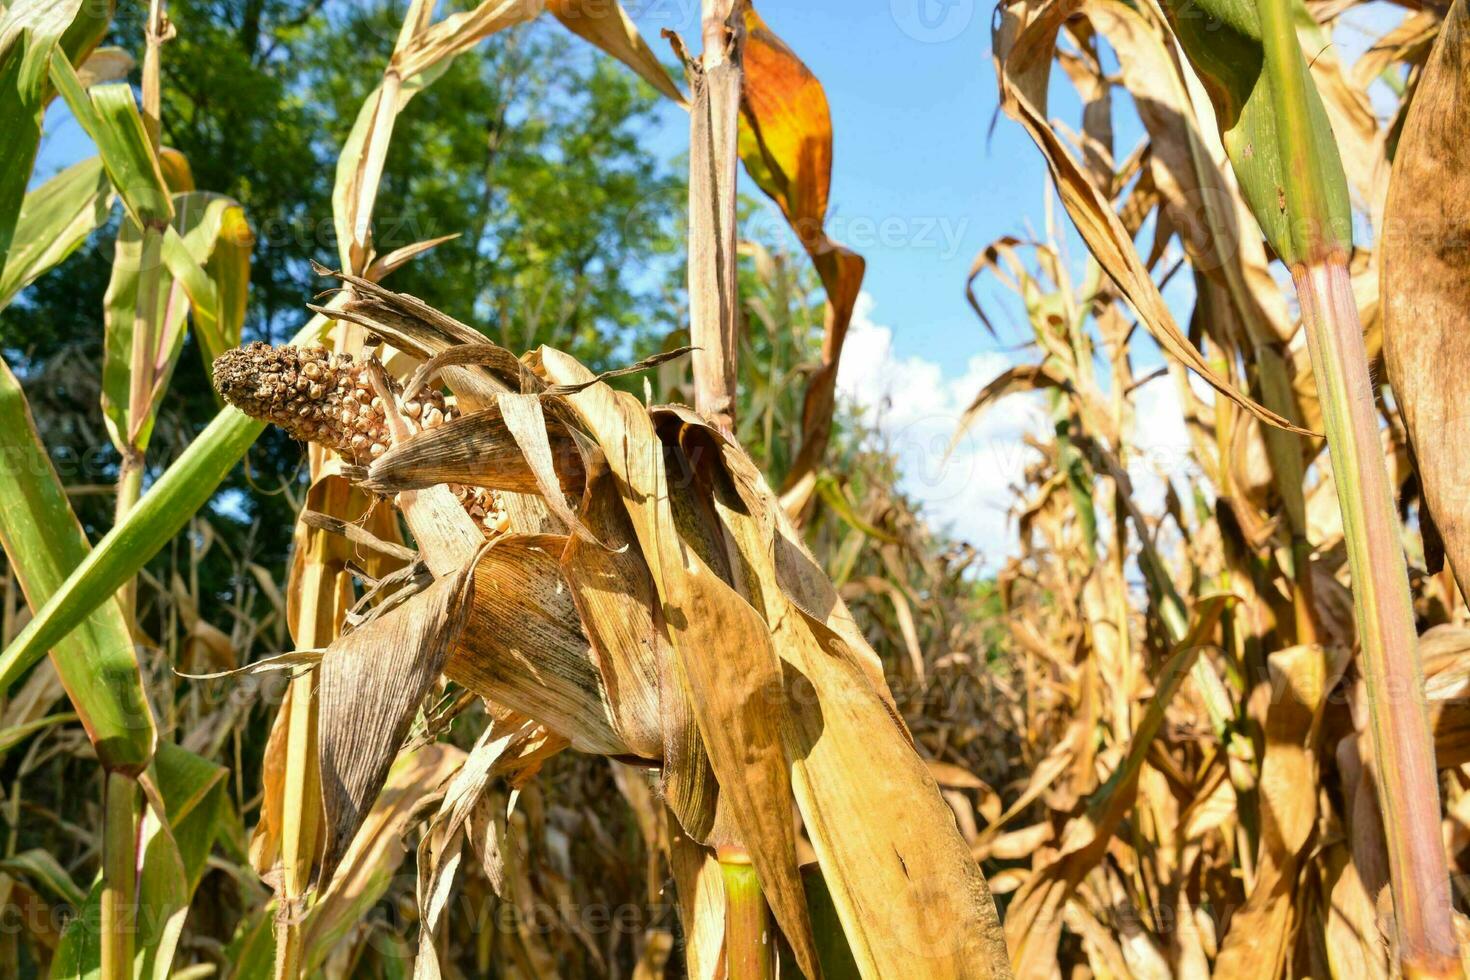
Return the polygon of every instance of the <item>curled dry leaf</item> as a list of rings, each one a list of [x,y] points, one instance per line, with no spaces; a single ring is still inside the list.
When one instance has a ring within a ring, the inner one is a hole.
[[[685,98],[653,53],[620,3],[609,4],[598,0],[546,0],[547,8],[563,26],[629,66],[662,94],[681,105],[685,104]]]
[[[435,744],[407,753],[392,763],[387,778],[340,863],[340,870],[307,913],[304,925],[307,935],[305,944],[317,960],[323,959],[349,931],[367,916],[386,891],[404,857],[404,836],[415,814],[465,762],[465,753],[452,745]]]
[[[593,460],[581,511],[583,521],[605,548],[577,539],[569,541],[560,565],[587,636],[618,732],[630,746],[637,746],[646,758],[660,758],[666,751],[664,725],[676,717],[684,720],[679,729],[692,728],[682,690],[666,696],[678,699],[685,710],[662,715],[661,670],[673,655],[666,632],[656,619],[657,593],[631,524],[620,504],[611,471],[599,452]],[[686,824],[702,837],[709,827],[678,802],[683,796],[675,791],[668,798]],[[699,766],[708,773],[707,758]],[[710,801],[708,817],[713,819],[713,805]],[[675,739],[690,737],[683,730]]]
[[[490,543],[473,566],[474,595],[465,630],[460,634],[444,667],[447,676],[495,703],[530,716],[570,740],[577,750],[610,755],[657,755],[657,745],[629,746],[615,731],[605,692],[569,589],[560,572],[559,560],[567,545],[566,537],[507,535]]]
[[[409,601],[330,644],[320,666],[318,741],[326,835],[318,880],[325,887],[382,788],[418,708],[437,679],[467,619],[475,582],[472,563],[457,576],[445,576]]]
[[[582,461],[574,442],[560,426],[543,427],[544,450],[554,474],[554,483],[530,465],[497,404],[493,407],[454,418],[434,429],[426,430],[396,444],[369,465],[360,485],[375,492],[390,493],[448,483],[483,486],[522,493],[539,493],[543,483],[556,486],[561,493],[579,493],[584,480]]]
[[[493,718],[459,768],[447,782],[437,812],[430,820],[418,848],[417,897],[421,919],[418,955],[415,962],[416,980],[437,980],[440,974],[435,936],[461,859],[462,845],[468,837],[495,892],[500,895],[505,880],[500,848],[506,829],[506,799],[491,790],[496,779],[517,762],[526,748],[538,740],[543,729],[523,716],[512,713]]]
[[[1103,858],[1114,831],[1133,805],[1137,793],[1139,776],[1153,741],[1163,722],[1166,708],[1179,691],[1223,611],[1226,599],[1216,596],[1201,603],[1189,632],[1176,645],[1168,661],[1161,666],[1146,714],[1134,730],[1126,752],[1100,790],[1060,833],[1060,853],[1020,887],[1008,910],[1006,928],[1013,965],[1021,976],[1045,975],[1055,968],[1063,912],[1083,879]]]
[[[770,626],[783,669],[787,725],[784,730],[796,799],[852,954],[866,971],[885,976],[1008,976],[998,918],[983,880],[955,826],[954,819],[892,707],[885,682],[872,669],[875,659],[836,593],[795,538],[785,512],[743,451],[686,410],[670,409],[663,421],[678,420],[691,457],[702,440],[712,440],[723,466],[707,472],[716,511],[732,553],[735,575]]]
[[[1254,882],[1244,907],[1234,916],[1217,960],[1215,976],[1244,979],[1278,974],[1289,953],[1288,946],[1294,903],[1282,899],[1282,889],[1288,889],[1298,871],[1300,856],[1316,823],[1317,793],[1315,742],[1326,693],[1347,661],[1340,656],[1335,666],[1321,647],[1301,646],[1273,653],[1268,660],[1271,678],[1270,703],[1265,726],[1265,750],[1259,785],[1263,800],[1262,846]]]

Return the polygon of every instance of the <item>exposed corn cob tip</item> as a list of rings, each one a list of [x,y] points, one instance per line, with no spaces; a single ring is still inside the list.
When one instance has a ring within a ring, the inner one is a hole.
[[[223,398],[251,417],[276,424],[297,439],[327,446],[356,464],[366,464],[387,450],[391,443],[384,406],[373,387],[369,369],[375,358],[356,360],[349,354],[334,354],[322,347],[271,346],[255,342],[217,357],[213,367],[213,384]],[[403,405],[404,414],[423,428],[434,428],[448,416],[443,396],[439,391],[427,390]],[[397,396],[402,390],[395,378],[384,376],[390,391]]]
[[[391,444],[384,403],[373,386],[370,370],[377,358],[354,359],[350,354],[335,354],[322,347],[271,346],[257,341],[222,354],[213,364],[213,385],[224,399],[249,416],[278,426],[297,439],[326,446],[357,465],[365,465],[384,453]],[[470,515],[490,533],[502,529],[504,512],[496,490],[451,484],[450,488]],[[420,428],[434,428],[453,415],[440,391],[428,389],[402,404],[403,414]],[[385,371],[384,380],[394,396],[400,396],[403,387]]]

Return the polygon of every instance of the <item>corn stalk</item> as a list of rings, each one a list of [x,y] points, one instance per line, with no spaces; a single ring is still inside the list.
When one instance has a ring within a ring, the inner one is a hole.
[[[1407,976],[1463,976],[1449,898],[1449,874],[1439,836],[1439,790],[1426,708],[1420,696],[1424,683],[1399,523],[1382,448],[1357,305],[1349,281],[1347,251],[1352,241],[1346,182],[1331,133],[1313,115],[1309,101],[1310,79],[1287,0],[1257,0],[1267,75],[1270,81],[1290,237],[1274,243],[1292,271],[1320,397],[1347,545],[1379,783],[1402,965]]]
[[[734,431],[739,346],[736,295],[736,196],[738,127],[742,74],[743,23],[735,0],[704,0],[702,10],[703,51],[698,66],[691,65],[688,287],[696,407],[727,431]]]

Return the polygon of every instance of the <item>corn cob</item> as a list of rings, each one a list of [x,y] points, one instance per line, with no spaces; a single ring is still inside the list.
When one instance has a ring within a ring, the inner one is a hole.
[[[365,465],[385,452],[392,443],[386,419],[386,407],[374,389],[369,367],[377,360],[370,356],[356,361],[351,354],[335,354],[322,347],[275,346],[254,342],[218,356],[213,365],[213,384],[223,399],[251,417],[277,425],[294,438],[328,447],[353,464]],[[483,488],[450,485],[465,510],[489,533],[503,528],[504,514],[497,492]],[[404,416],[421,428],[434,428],[455,414],[440,391],[427,389],[401,404]],[[385,373],[385,381],[396,400],[402,394],[402,385]]]

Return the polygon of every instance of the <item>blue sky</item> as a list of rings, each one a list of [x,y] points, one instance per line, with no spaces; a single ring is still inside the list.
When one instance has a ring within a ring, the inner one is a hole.
[[[894,339],[903,353],[971,350],[982,338],[962,292],[970,259],[985,244],[1002,234],[1024,231],[1026,219],[1040,223],[1044,173],[1037,152],[1017,126],[1002,118],[990,140],[985,137],[997,104],[989,52],[990,1],[969,0],[769,0],[758,7],[774,30],[792,46],[824,83],[832,107],[835,143],[829,230],[868,258],[867,288],[879,316],[903,319]],[[669,51],[658,31],[676,29],[697,49],[699,0],[627,0],[626,6],[661,57]],[[93,151],[59,104],[52,112],[37,177],[43,177]],[[687,148],[687,115],[670,105],[661,131],[652,134],[656,150],[672,158]]]

